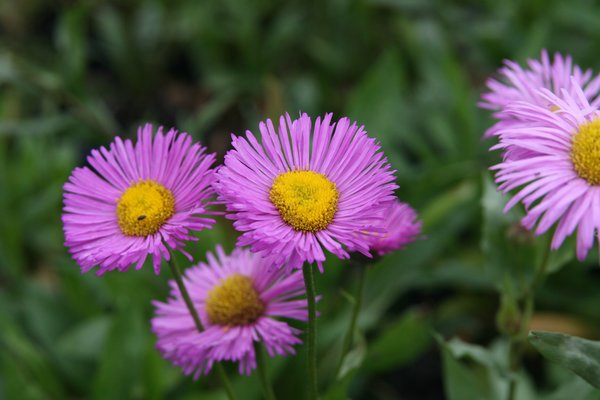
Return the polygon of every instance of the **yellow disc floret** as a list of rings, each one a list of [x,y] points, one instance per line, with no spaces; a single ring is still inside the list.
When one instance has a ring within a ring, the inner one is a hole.
[[[205,303],[205,309],[209,319],[212,324],[224,326],[236,326],[252,324],[263,314],[265,307],[254,287],[252,279],[246,276],[239,274],[233,274],[223,280],[216,286],[209,291]]]
[[[578,132],[574,135],[572,140],[571,159],[577,174],[591,185],[600,185],[600,119],[597,118],[592,121],[580,126]]]
[[[279,174],[276,178],[270,190],[269,197],[284,221],[298,231],[315,232],[325,229],[333,220],[338,206],[339,194],[335,185],[325,175],[311,171],[303,170],[295,170]]]
[[[160,228],[175,212],[175,201],[172,192],[160,184],[152,180],[142,180],[127,189],[118,201],[116,213],[119,226],[122,232],[128,236],[147,236],[156,233]]]

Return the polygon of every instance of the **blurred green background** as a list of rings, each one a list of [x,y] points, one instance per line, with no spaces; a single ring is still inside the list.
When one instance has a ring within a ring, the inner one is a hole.
[[[380,142],[397,172],[400,198],[412,204],[422,216],[426,239],[381,260],[369,272],[360,324],[361,336],[347,364],[348,375],[329,389],[351,306],[346,292],[353,292],[353,270],[333,259],[317,279],[320,301],[319,342],[322,391],[328,399],[497,399],[505,388],[504,341],[496,329],[495,314],[500,303],[499,290],[517,292],[528,278],[546,238],[535,239],[518,228],[519,211],[504,216],[500,211],[504,199],[496,193],[486,169],[499,158],[480,137],[492,122],[488,113],[475,107],[487,77],[495,73],[504,57],[520,61],[539,56],[541,48],[572,54],[578,64],[600,70],[600,10],[593,1],[443,1],[439,0],[299,1],[242,0],[12,1],[0,1],[0,399],[219,399],[225,397],[212,376],[193,381],[161,359],[150,331],[151,299],[166,299],[167,268],[157,278],[149,267],[137,272],[82,275],[62,244],[61,214],[62,186],[75,166],[83,165],[89,150],[109,143],[115,135],[133,138],[137,126],[148,121],[185,130],[222,157],[228,146],[230,133],[256,132],[258,121],[288,111],[294,116],[301,110],[315,116],[329,112],[359,120]],[[600,275],[595,254],[585,263],[572,262],[571,242],[553,257],[552,274],[538,296],[534,327],[599,338]],[[594,399],[600,396],[572,373],[545,361],[531,349],[525,356],[527,370],[521,374],[520,399]],[[273,359],[269,370],[280,398],[304,398],[304,348],[298,348],[299,356]],[[232,248],[235,232],[222,220],[213,231],[200,233],[201,242],[189,246],[198,260],[219,241]],[[261,399],[257,377],[235,377],[235,388],[243,399]]]

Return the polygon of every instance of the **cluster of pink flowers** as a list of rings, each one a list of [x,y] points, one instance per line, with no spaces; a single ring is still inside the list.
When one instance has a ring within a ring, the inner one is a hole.
[[[163,259],[172,263],[173,252],[180,251],[191,261],[194,257],[184,250],[186,243],[197,239],[192,232],[213,228],[214,205],[224,205],[224,213],[239,233],[236,248],[228,255],[220,246],[206,255],[207,261],[188,268],[181,277],[171,263],[176,279],[170,282],[170,299],[154,302],[155,316],[150,324],[157,337],[157,347],[164,357],[196,378],[209,372],[216,362],[238,361],[240,374],[250,374],[257,365],[256,345],[261,344],[270,356],[294,354],[301,330],[285,321],[314,321],[314,296],[306,294],[309,280],[299,269],[313,263],[322,271],[328,256],[347,260],[356,252],[370,258],[398,250],[419,238],[422,228],[414,209],[396,198],[395,173],[376,140],[368,135],[364,127],[344,117],[334,122],[331,113],[313,120],[306,113],[293,120],[287,113],[279,118],[277,127],[270,119],[259,124],[259,136],[248,131],[242,136],[232,136],[232,149],[226,154],[222,165],[214,167],[217,158],[185,133],[159,128],[156,133],[149,124],[139,129],[136,143],[117,137],[109,147],[93,151],[88,158],[89,166],[75,169],[65,185],[63,219],[66,245],[83,273],[97,267],[96,274],[142,267],[150,255],[155,273],[159,275]],[[492,110],[497,121],[483,136],[498,140],[492,148],[502,150],[502,162],[492,167],[501,192],[517,191],[506,205],[506,211],[520,202],[526,209],[522,225],[540,235],[554,227],[551,249],[556,249],[577,229],[577,257],[584,260],[600,232],[600,77],[574,64],[571,58],[556,54],[552,60],[544,50],[539,60],[529,60],[526,69],[508,60],[496,79],[490,79],[479,106]]]
[[[280,319],[307,320],[307,302],[302,274],[298,269],[305,263],[316,263],[321,270],[327,254],[346,259],[354,252],[382,255],[401,248],[419,237],[421,226],[413,209],[397,200],[394,172],[376,140],[368,136],[364,128],[344,118],[332,123],[331,113],[313,121],[306,113],[293,120],[286,114],[280,118],[278,128],[269,120],[260,124],[260,138],[249,131],[243,136],[232,138],[232,149],[226,154],[223,165],[213,168],[216,157],[186,134],[171,129],[164,135],[162,127],[155,133],[149,124],[139,129],[137,143],[117,137],[109,147],[93,151],[88,158],[90,167],[76,168],[65,185],[63,221],[66,245],[84,273],[96,267],[99,275],[115,270],[126,271],[133,265],[139,270],[150,255],[157,275],[163,260],[170,260],[175,249],[192,258],[184,249],[186,242],[196,240],[192,232],[211,228],[214,223],[212,205],[223,204],[239,235],[237,248],[229,255],[217,246],[216,256],[209,252],[206,261],[185,270],[183,281],[200,322],[194,319],[181,286],[171,281],[171,297],[165,302],[154,302],[156,316],[151,323],[159,351],[174,364],[196,377],[209,372],[215,362],[237,361],[241,373],[249,374],[256,366],[255,345],[260,341],[271,356],[293,353],[300,331]]]
[[[598,238],[600,223],[600,78],[590,70],[584,71],[572,61],[571,57],[555,54],[553,62],[544,50],[540,60],[529,60],[527,69],[507,60],[505,67],[500,70],[500,78],[488,80],[488,90],[479,106],[493,110],[497,123],[485,133],[487,137],[496,136],[499,142],[491,149],[502,149],[503,161],[492,167],[500,190],[504,193],[519,189],[506,206],[506,211],[520,202],[524,205],[525,213],[522,223],[524,227],[535,230],[535,234],[542,234],[555,226],[551,248],[558,249],[566,238],[577,230],[577,258],[583,260]]]

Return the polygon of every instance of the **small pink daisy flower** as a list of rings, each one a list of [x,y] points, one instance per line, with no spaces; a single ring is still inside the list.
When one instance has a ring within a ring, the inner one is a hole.
[[[579,66],[574,65],[570,56],[563,57],[560,53],[555,53],[552,63],[546,50],[542,50],[540,60],[528,59],[528,68],[523,68],[513,61],[505,60],[505,66],[499,70],[500,80],[489,79],[487,83],[489,91],[481,96],[483,101],[479,103],[480,107],[496,111],[494,115],[500,121],[486,131],[484,136],[489,137],[498,135],[499,130],[510,127],[515,124],[527,124],[528,116],[516,116],[511,113],[504,113],[505,107],[516,101],[524,101],[548,109],[554,109],[557,104],[551,103],[547,97],[540,95],[539,89],[544,88],[559,96],[563,88],[573,97],[575,85],[582,88],[587,99],[595,105],[600,103],[600,75],[592,78],[593,74],[590,69],[583,71]],[[516,154],[516,158],[520,158],[522,154]],[[570,81],[573,76],[573,83]]]
[[[270,119],[260,124],[261,142],[248,130],[245,138],[233,136],[233,149],[226,154],[224,165],[217,170],[217,181],[215,185],[220,200],[224,202],[236,229],[243,233],[237,241],[240,246],[251,246],[251,250],[267,256],[277,266],[287,264],[289,268],[300,268],[304,262],[316,262],[321,270],[325,259],[324,248],[340,258],[350,258],[347,249],[354,249],[370,257],[368,236],[363,232],[377,232],[378,228],[372,225],[380,219],[379,210],[395,199],[393,192],[398,187],[394,182],[394,173],[375,139],[369,137],[363,128],[344,117],[332,125],[330,114],[317,118],[313,128],[310,116],[303,114],[293,122],[288,114],[281,116],[277,132]]]
[[[239,373],[248,375],[256,366],[255,344],[262,343],[270,356],[294,354],[293,346],[302,342],[298,337],[300,331],[275,318],[289,318],[303,321],[307,319],[307,300],[299,297],[306,295],[301,272],[285,274],[283,269],[270,267],[264,258],[246,249],[236,248],[228,257],[218,245],[216,258],[209,252],[207,256],[208,264],[202,263],[185,271],[184,282],[205,329],[199,333],[175,282],[171,281],[171,297],[167,303],[154,302],[156,316],[152,320],[152,330],[158,336],[157,347],[164,357],[183,369],[186,375],[193,374],[195,379],[210,371],[214,362],[227,361],[239,362]]]
[[[94,170],[84,167],[75,169],[64,186],[64,213],[62,217],[65,236],[65,244],[83,272],[87,272],[98,264],[98,275],[111,270],[127,271],[134,262],[137,269],[141,268],[148,255],[152,255],[155,274],[159,273],[162,259],[170,259],[169,249],[179,249],[191,259],[181,248],[187,241],[196,240],[189,232],[211,227],[215,220],[201,216],[209,213],[206,208],[207,202],[214,193],[211,185],[214,178],[214,172],[210,167],[215,159],[214,154],[205,154],[206,149],[197,143],[193,144],[190,136],[171,129],[165,136],[161,126],[153,139],[152,125],[148,124],[138,130],[138,140],[135,145],[130,141],[117,137],[108,149],[93,150],[87,160]]]
[[[530,122],[527,127],[514,126],[499,131],[500,141],[496,148],[513,147],[532,152],[530,156],[517,160],[507,160],[491,168],[497,171],[496,178],[500,190],[505,193],[517,188],[521,190],[506,204],[506,211],[519,202],[525,204],[526,214],[522,221],[523,226],[531,230],[537,223],[536,234],[542,234],[557,223],[551,246],[552,250],[559,248],[565,239],[577,229],[577,258],[583,260],[592,246],[600,228],[600,113],[597,108],[591,105],[582,89],[577,86],[577,81],[573,78],[571,92],[563,90],[560,98],[545,88],[536,94],[550,104],[554,104],[557,108],[551,112],[547,107],[520,101],[507,106],[506,113],[517,118],[527,118]]]
[[[374,236],[370,245],[371,250],[375,251],[378,255],[382,256],[390,252],[398,250],[417,239],[421,232],[421,222],[417,220],[417,215],[414,209],[407,204],[399,201],[396,201],[380,213],[383,217],[383,228],[386,232]]]

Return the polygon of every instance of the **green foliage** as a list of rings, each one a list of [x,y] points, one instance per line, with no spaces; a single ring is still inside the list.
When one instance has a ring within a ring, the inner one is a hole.
[[[447,342],[440,337],[436,337],[441,348],[444,370],[445,393],[448,400],[493,399],[507,399],[508,391],[507,374],[516,374],[508,370],[506,355],[507,343],[500,341],[492,345],[490,350],[478,345],[466,343],[458,339],[453,339]],[[516,399],[531,399],[535,398],[532,386],[525,375],[520,373],[514,378],[518,381]]]
[[[571,370],[595,387],[600,389],[600,342],[588,340],[581,338],[564,334],[552,332],[533,331],[529,333],[529,342],[541,353],[548,359],[561,365]]]
[[[430,332],[431,327],[429,322],[424,320],[423,316],[416,312],[410,310],[388,326],[384,326],[381,333],[375,338],[374,338],[369,346],[368,356],[365,362],[364,368],[373,372],[381,372],[393,370],[399,367],[407,365],[412,362],[431,346],[432,339]]]
[[[230,133],[256,132],[258,121],[288,111],[294,116],[301,110],[316,116],[329,112],[357,119],[379,141],[397,172],[400,198],[414,205],[423,221],[424,239],[370,266],[358,328],[359,338],[348,356],[341,380],[333,376],[351,308],[341,292],[355,287],[343,262],[331,258],[317,281],[319,301],[319,370],[325,398],[434,399],[505,398],[507,370],[495,317],[500,304],[499,327],[507,327],[520,307],[515,307],[541,261],[548,237],[536,237],[519,229],[520,209],[502,213],[507,197],[497,194],[488,169],[499,158],[480,137],[492,119],[475,106],[485,81],[507,57],[522,62],[528,57],[538,57],[541,47],[572,54],[578,64],[599,70],[600,33],[597,6],[592,1],[461,1],[372,0],[319,2],[260,0],[195,1],[185,0],[50,2],[0,2],[0,318],[0,397],[12,399],[113,398],[150,399],[221,399],[224,395],[214,375],[193,381],[160,357],[150,330],[151,300],[167,298],[167,272],[155,277],[151,268],[100,277],[81,273],[64,248],[60,216],[63,185],[74,167],[83,165],[90,149],[108,145],[114,136],[133,137],[137,126],[147,120],[187,131],[221,157],[228,148]],[[538,309],[569,316],[574,323],[560,327],[585,330],[581,335],[597,338],[600,331],[597,261],[593,255],[583,265],[574,261],[572,240],[549,257],[549,276],[537,298]],[[537,357],[528,370],[519,372],[519,399],[599,398],[596,390],[573,374],[559,380]],[[304,347],[299,347],[297,356],[269,360],[269,374],[281,399],[304,399]],[[229,221],[221,217],[215,229],[198,234],[200,241],[187,247],[198,261],[219,242],[230,251],[237,236]],[[262,398],[258,378],[235,377],[234,388],[246,399]],[[453,339],[434,346],[431,331]],[[234,367],[226,365],[231,376],[238,375]]]

